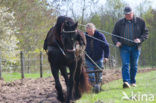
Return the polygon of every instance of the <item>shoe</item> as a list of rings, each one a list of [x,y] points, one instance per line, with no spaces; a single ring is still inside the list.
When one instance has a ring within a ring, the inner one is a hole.
[[[95,84],[93,87],[93,91],[92,89],[93,93],[99,93],[101,90],[101,88],[99,84]]]
[[[136,87],[136,84],[134,83],[131,84],[132,87]]]
[[[123,84],[123,88],[130,88],[131,87],[129,83],[128,82],[124,82]]]

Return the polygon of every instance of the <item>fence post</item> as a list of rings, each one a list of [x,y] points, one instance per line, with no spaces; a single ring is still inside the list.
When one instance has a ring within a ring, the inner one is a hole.
[[[30,55],[28,53],[28,64],[27,73],[30,73]]]
[[[0,53],[0,80],[3,80],[2,75],[2,66],[1,65],[2,65],[1,61],[2,62],[1,54],[1,50]]]
[[[21,56],[21,78],[24,79],[24,55],[22,50],[20,54]]]
[[[43,67],[43,55],[41,51],[40,53],[40,78],[44,77],[43,76],[42,65]]]

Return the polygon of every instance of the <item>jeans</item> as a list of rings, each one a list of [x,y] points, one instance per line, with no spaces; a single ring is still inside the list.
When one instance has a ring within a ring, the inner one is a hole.
[[[137,49],[139,48],[135,46],[127,46],[123,45],[120,49],[120,54],[122,62],[122,74],[123,82],[127,82],[131,84],[136,83],[136,79],[135,79],[137,71],[138,62],[141,50]],[[130,69],[129,71],[129,67],[130,65]]]
[[[87,70],[96,70],[96,67],[90,60],[86,59],[86,62]],[[95,73],[89,73],[88,76],[89,76],[89,80],[91,83],[95,83],[96,82]],[[96,61],[94,61],[97,65],[103,69],[104,65],[103,67],[103,59]],[[102,72],[101,72],[97,74],[98,78],[99,81],[97,81],[98,83],[102,82]]]

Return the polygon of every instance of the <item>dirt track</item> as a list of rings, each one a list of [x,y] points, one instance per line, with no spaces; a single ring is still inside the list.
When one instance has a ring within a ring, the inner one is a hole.
[[[53,78],[51,77],[47,78],[35,79],[31,79],[17,80],[13,82],[7,83],[3,81],[0,81],[0,103],[59,103],[56,98],[56,92],[54,83],[55,83]],[[103,82],[104,84],[114,80],[120,79],[121,77],[121,72],[118,70],[105,70],[103,74]],[[138,72],[146,72],[156,70],[156,69],[145,69]],[[61,76],[61,82],[64,86],[63,87],[64,91],[66,89],[65,86],[63,78]]]

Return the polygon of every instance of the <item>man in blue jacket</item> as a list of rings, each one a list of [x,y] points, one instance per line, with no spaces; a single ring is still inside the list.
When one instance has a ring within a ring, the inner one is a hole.
[[[87,53],[91,58],[99,67],[103,68],[103,62],[107,62],[108,61],[109,53],[109,47],[106,39],[104,35],[105,34],[103,34],[96,30],[95,25],[92,23],[88,23],[86,26],[86,36],[87,44],[86,51]],[[86,57],[86,65],[89,71],[90,70],[95,70],[96,68],[96,66],[92,63],[90,59]],[[95,73],[89,73],[89,81],[92,83],[90,84],[95,83]],[[98,76],[100,78],[98,82],[101,83],[102,79],[102,73],[99,73]],[[90,37],[88,36],[91,36],[98,39],[102,40],[104,43],[101,42]]]

